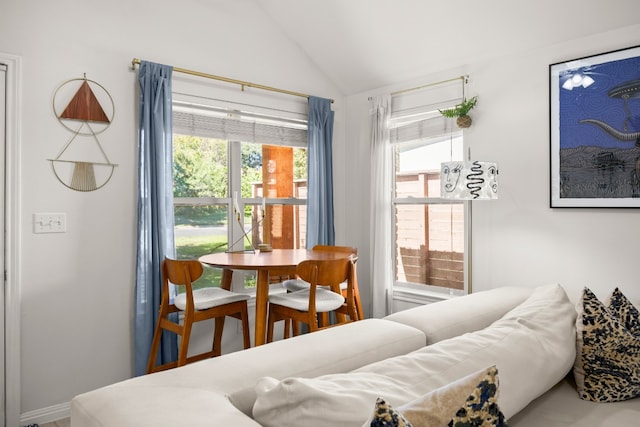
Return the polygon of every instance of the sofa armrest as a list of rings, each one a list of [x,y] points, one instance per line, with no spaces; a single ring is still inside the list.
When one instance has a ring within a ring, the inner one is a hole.
[[[260,427],[258,423],[235,408],[223,394],[214,391],[189,387],[166,386],[161,383],[148,383],[140,386],[135,380],[129,380],[74,397],[71,403],[71,427],[117,427],[130,426],[145,427],[212,426]]]
[[[477,331],[485,328],[524,301],[531,295],[533,289],[517,287],[501,287],[492,290],[482,291],[405,310],[386,316],[385,319],[411,326],[422,331],[426,337],[426,345],[428,345],[469,332]]]

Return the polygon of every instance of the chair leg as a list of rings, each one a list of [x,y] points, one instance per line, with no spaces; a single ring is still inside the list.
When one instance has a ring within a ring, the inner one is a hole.
[[[212,348],[213,357],[219,356],[221,355],[222,337],[224,329],[225,320],[225,316],[215,318],[214,337],[213,341]]]
[[[329,314],[328,312],[324,312],[319,314],[320,320],[320,326],[322,327],[326,327],[330,325]]]
[[[269,306],[268,322],[267,333],[267,337],[266,342],[269,343],[273,342],[274,322],[275,313],[274,313],[272,308],[270,307]]]
[[[336,320],[336,324],[342,324],[347,323],[346,316],[346,315],[342,313],[336,312],[335,314]]]
[[[179,348],[179,350],[177,366],[182,366],[186,364],[189,344],[190,337],[190,333],[192,328],[192,323],[185,320],[185,323],[183,327],[182,339]]]
[[[363,310],[361,301],[359,293],[356,293],[354,297],[355,301],[357,315],[357,319],[353,319],[356,320],[363,320],[364,318]]]
[[[248,316],[248,309],[246,303],[241,307],[241,319],[243,334],[244,348],[246,349],[250,348],[251,343],[250,340],[250,334]]]
[[[292,319],[291,320],[292,324],[293,336],[298,336],[300,332],[299,329],[299,324],[296,320]]]
[[[289,319],[284,319],[284,333],[283,337],[284,339],[289,338],[291,331],[291,325],[293,321]]]
[[[147,374],[152,373],[154,370],[156,364],[156,360],[159,347],[162,330],[159,324],[160,318],[157,325],[155,329],[151,347],[150,350],[147,367]]]

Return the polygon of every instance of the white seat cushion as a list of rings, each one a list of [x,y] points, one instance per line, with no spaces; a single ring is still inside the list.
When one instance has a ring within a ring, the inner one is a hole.
[[[297,310],[308,311],[310,289],[306,289],[298,291],[282,294],[274,294],[269,296],[269,302],[275,304],[285,306]],[[332,311],[342,306],[345,300],[343,296],[327,289],[317,288],[316,291],[316,312],[325,312]]]
[[[301,279],[290,279],[283,282],[282,281],[282,285],[287,291],[292,292],[308,289],[310,285],[309,283]],[[343,290],[347,289],[347,282],[340,283],[340,289]],[[329,287],[323,286],[320,288],[327,288]]]
[[[249,295],[227,291],[223,289],[215,287],[208,287],[199,289],[193,291],[194,305],[196,310],[203,310],[233,302],[251,299]],[[174,298],[174,305],[181,310],[185,310],[186,306],[186,293],[181,293]]]

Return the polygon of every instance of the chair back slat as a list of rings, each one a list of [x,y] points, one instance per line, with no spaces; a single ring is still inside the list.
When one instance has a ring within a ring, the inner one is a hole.
[[[316,245],[311,249],[314,251],[324,252],[339,253],[352,254],[352,258],[357,262],[358,254],[358,249],[354,247],[347,246],[325,245]]]
[[[296,274],[303,280],[313,285],[320,286],[327,286],[334,287],[338,286],[343,282],[349,279],[352,259],[348,257],[329,260],[306,260],[299,263],[296,269]]]
[[[163,262],[163,275],[167,280],[175,285],[187,285],[198,279],[203,273],[203,266],[198,260],[179,260],[165,259]]]

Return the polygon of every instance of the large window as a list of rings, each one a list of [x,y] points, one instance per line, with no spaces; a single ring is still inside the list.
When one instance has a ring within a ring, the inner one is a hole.
[[[176,253],[179,259],[194,258],[217,251],[236,251],[251,250],[261,243],[268,243],[274,248],[305,248],[306,214],[306,121],[287,119],[261,114],[174,102],[174,200]],[[198,286],[219,285],[221,271],[208,267]],[[246,289],[255,286],[254,272],[238,272],[233,279],[239,277]],[[241,212],[236,215],[235,206]]]
[[[462,152],[462,133],[457,133],[446,137],[434,137],[412,142],[394,144],[394,194],[395,274],[396,286],[418,287],[438,291],[464,291],[465,203],[440,199],[440,162],[459,159]]]
[[[446,200],[440,195],[440,170],[442,161],[463,160],[463,136],[461,131],[455,130],[436,111],[415,116],[399,114],[392,116],[391,139],[393,150],[393,211],[394,273],[395,277],[394,294],[404,291],[411,292],[432,292],[456,294],[466,292],[465,269],[466,225],[467,202]]]

